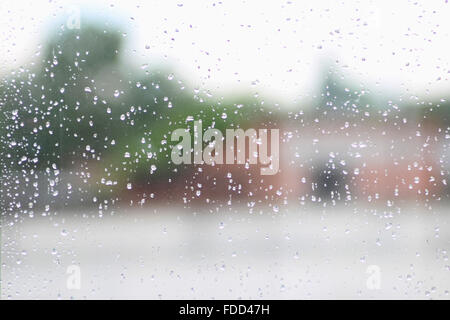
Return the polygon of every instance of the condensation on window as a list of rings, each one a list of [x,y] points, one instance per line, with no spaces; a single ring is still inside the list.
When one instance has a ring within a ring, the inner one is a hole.
[[[352,298],[381,299],[448,299],[450,282],[449,245],[450,146],[449,59],[448,50],[450,24],[448,1],[313,2],[293,1],[102,1],[18,1],[0,4],[0,56],[1,262],[0,295],[2,299],[102,299],[137,298],[160,299],[335,299]]]

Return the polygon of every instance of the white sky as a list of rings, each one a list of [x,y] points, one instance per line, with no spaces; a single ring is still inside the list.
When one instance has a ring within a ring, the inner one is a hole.
[[[292,101],[316,92],[319,78],[323,76],[324,65],[332,65],[347,77],[369,89],[409,95],[448,96],[450,56],[447,49],[450,43],[450,5],[445,0],[413,1],[250,1],[225,0],[221,1],[133,1],[38,1],[15,0],[0,2],[0,74],[27,63],[51,30],[65,22],[73,5],[101,21],[119,21],[126,34],[126,52],[132,55],[136,65],[164,60],[175,66],[181,78],[189,80],[196,86],[218,92],[239,87],[256,91]]]

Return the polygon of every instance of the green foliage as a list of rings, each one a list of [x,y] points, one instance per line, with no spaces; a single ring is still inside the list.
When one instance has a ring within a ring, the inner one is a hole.
[[[121,38],[117,32],[103,30],[90,26],[74,31],[63,31],[52,39],[45,50],[43,62],[34,70],[28,70],[4,81],[1,86],[2,128],[3,159],[7,155],[7,167],[12,170],[30,169],[45,170],[49,168],[73,169],[82,168],[89,169],[94,181],[90,187],[121,190],[126,182],[148,183],[151,179],[167,178],[177,173],[181,168],[175,168],[170,161],[171,144],[170,135],[173,130],[194,123],[186,119],[202,120],[204,128],[213,127],[223,130],[235,126],[247,126],[260,117],[257,99],[244,97],[220,98],[216,99],[201,97],[193,91],[180,87],[178,82],[167,78],[168,71],[155,70],[143,76],[137,76],[139,72],[121,64],[118,58],[121,48]],[[107,180],[117,184],[105,184]]]

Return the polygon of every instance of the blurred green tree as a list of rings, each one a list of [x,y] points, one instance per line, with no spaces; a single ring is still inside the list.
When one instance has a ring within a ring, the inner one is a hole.
[[[204,128],[213,127],[223,130],[229,127],[247,127],[262,117],[262,108],[257,99],[249,95],[214,98],[206,97],[187,89],[172,77],[169,68],[156,68],[144,75],[119,59],[123,39],[117,30],[107,30],[91,25],[86,25],[80,29],[59,31],[49,42],[44,50],[42,63],[33,70],[20,70],[2,82],[0,87],[2,112],[2,158],[6,159],[5,166],[10,170],[44,170],[64,169],[72,175],[79,175],[79,170],[88,172],[84,187],[89,189],[88,193],[119,194],[128,182],[146,185],[153,179],[163,179],[176,175],[183,167],[174,167],[170,160],[171,145],[170,138],[172,130],[190,125],[190,119],[202,120]]]

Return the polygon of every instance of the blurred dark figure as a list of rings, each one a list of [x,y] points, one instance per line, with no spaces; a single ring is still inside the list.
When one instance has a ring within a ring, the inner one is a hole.
[[[340,168],[339,168],[333,163],[328,162],[318,167],[315,173],[315,179],[314,177],[316,195],[324,201],[331,200],[339,201],[345,199],[345,191],[346,181],[345,176]]]

